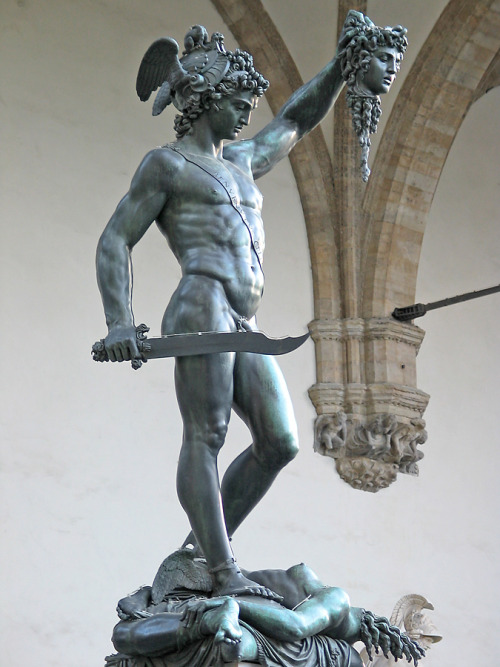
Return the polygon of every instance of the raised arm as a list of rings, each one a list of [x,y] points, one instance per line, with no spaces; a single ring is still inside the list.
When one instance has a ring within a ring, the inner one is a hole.
[[[288,155],[291,150],[302,137],[316,127],[329,112],[336,100],[343,86],[343,81],[337,57],[334,57],[313,79],[296,90],[271,122],[251,140],[252,168],[254,178],[258,178],[266,173],[279,161]]]
[[[131,251],[160,213],[167,200],[169,168],[160,148],[149,153],[144,159],[133,178],[129,191],[121,201],[106,227],[99,241],[96,258],[97,278],[102,299],[109,333],[105,340],[106,349],[111,361],[120,361],[140,357],[136,344],[134,320],[132,308],[132,274]]]

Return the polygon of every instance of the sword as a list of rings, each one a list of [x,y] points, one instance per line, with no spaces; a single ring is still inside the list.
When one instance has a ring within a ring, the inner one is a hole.
[[[425,304],[419,303],[404,307],[394,309],[391,316],[400,321],[408,321],[425,315],[428,311],[467,301],[489,295],[500,291],[500,284],[492,287],[467,293],[433,302]]]
[[[303,344],[309,337],[309,333],[296,337],[271,338],[261,331],[246,331],[224,332],[213,331],[181,334],[172,334],[159,337],[147,338],[146,333],[150,330],[146,325],[142,324],[136,327],[137,345],[142,359],[131,359],[131,364],[134,369],[140,368],[143,362],[156,358],[176,357],[227,352],[246,352],[269,355],[280,355],[293,351]],[[104,338],[93,344],[91,353],[95,361],[105,362],[110,360],[105,348]]]

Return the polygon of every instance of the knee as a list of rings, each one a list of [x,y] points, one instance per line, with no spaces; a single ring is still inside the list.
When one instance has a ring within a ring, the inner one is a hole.
[[[224,419],[219,419],[207,426],[202,436],[202,440],[211,451],[217,454],[223,445],[227,434],[228,426],[228,421]]]
[[[212,454],[217,455],[225,441],[228,428],[228,420],[223,418],[219,419],[215,418],[202,425],[189,426],[185,428],[185,432],[183,448],[187,454],[192,453],[194,457],[199,457],[199,447],[206,447]]]
[[[298,439],[295,431],[291,430],[278,436],[267,442],[265,447],[259,446],[258,442],[255,445],[255,454],[259,461],[264,465],[269,468],[281,469],[293,460],[299,451]]]

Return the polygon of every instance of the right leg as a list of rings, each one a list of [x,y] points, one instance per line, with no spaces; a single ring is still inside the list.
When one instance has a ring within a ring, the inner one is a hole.
[[[210,570],[233,557],[226,530],[221,499],[217,462],[217,455],[224,441],[229,420],[232,398],[232,380],[233,354],[214,354],[177,358],[175,376],[178,401],[184,425],[183,441],[177,470],[177,489],[180,502],[187,514],[193,531]]]
[[[217,463],[218,453],[224,442],[233,401],[233,374],[235,359],[235,353],[223,353],[177,357],[175,376],[177,397],[184,427],[183,442],[178,465],[177,486],[179,499],[188,516],[194,535],[212,573],[215,593],[219,595],[255,594],[271,597],[270,591],[245,578],[235,564],[227,533],[222,504]],[[188,276],[182,280],[166,312],[161,333],[191,333],[201,331],[234,331],[236,327],[220,282],[201,276]]]
[[[272,598],[281,598],[265,587],[246,578],[235,563],[227,532],[222,503],[217,463],[217,455],[224,442],[232,403],[232,385],[234,353],[182,357],[176,360],[176,386],[179,405],[184,425],[183,442],[178,465],[177,486],[179,499],[188,516],[196,541],[205,557],[213,580],[213,595],[256,595]]]
[[[183,439],[177,474],[177,489],[180,502],[187,514],[194,534],[207,560],[208,567],[213,568],[233,557],[226,530],[221,499],[217,462],[217,455],[224,442],[229,421],[233,396],[233,371],[235,354],[231,353],[180,357],[176,359],[175,376],[176,394],[184,426]],[[184,277],[173,296],[165,314],[162,325],[162,334],[195,333],[205,331],[230,331],[235,329],[222,285],[217,281],[203,276],[192,275]]]

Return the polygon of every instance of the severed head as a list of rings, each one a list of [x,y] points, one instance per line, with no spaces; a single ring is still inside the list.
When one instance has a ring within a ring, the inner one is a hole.
[[[343,78],[347,84],[347,100],[352,116],[353,126],[362,148],[361,167],[363,181],[367,181],[370,171],[368,167],[368,158],[370,143],[369,135],[376,131],[381,112],[380,95],[389,91],[407,47],[406,29],[401,26],[383,28],[375,25],[370,19],[359,12],[351,10],[347,16],[339,42],[338,57]]]

